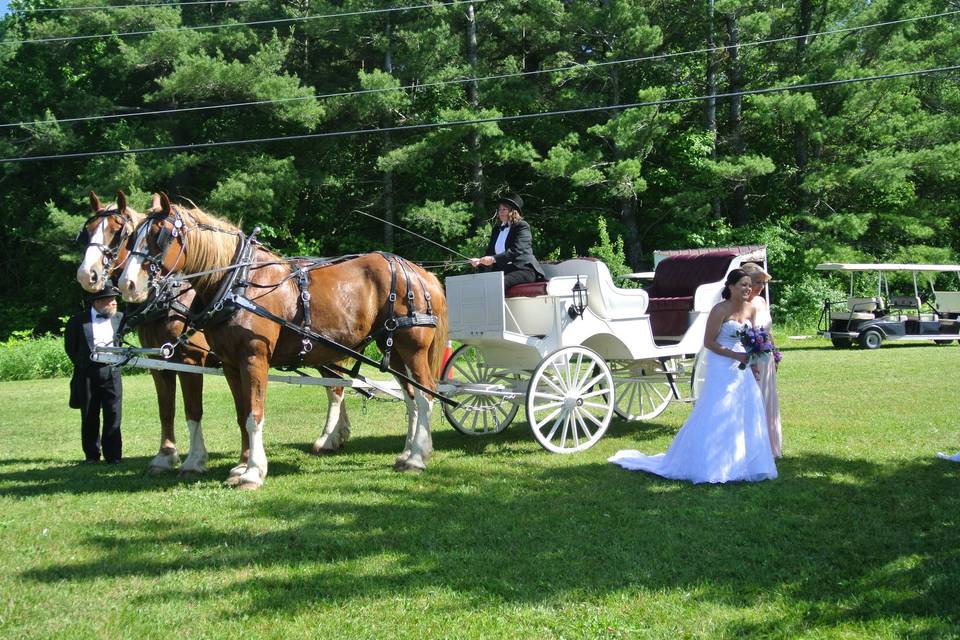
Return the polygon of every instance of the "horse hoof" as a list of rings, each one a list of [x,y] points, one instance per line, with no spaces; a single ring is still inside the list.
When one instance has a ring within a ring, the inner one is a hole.
[[[258,490],[262,485],[262,483],[250,482],[244,482],[238,483],[237,487],[239,490],[248,491]]]
[[[321,456],[325,456],[332,455],[338,452],[338,449],[326,448],[313,444],[311,451],[313,455]]]
[[[236,487],[241,484],[242,480],[240,475],[232,475],[227,477],[227,479],[223,482],[224,486],[231,487]]]
[[[418,473],[425,470],[426,466],[411,459],[407,459],[403,460],[397,460],[393,467],[396,472],[409,472]]]
[[[241,463],[232,468],[228,473],[228,477],[238,477],[242,475],[247,471],[248,465],[245,463]]]
[[[204,474],[206,470],[181,469],[178,473],[178,479],[186,481],[199,480]]]

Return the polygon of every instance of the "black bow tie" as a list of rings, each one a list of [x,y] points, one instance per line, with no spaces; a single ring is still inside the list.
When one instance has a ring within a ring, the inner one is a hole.
[[[96,316],[101,319],[106,319],[110,318],[110,314],[104,313],[97,313]]]
[[[509,224],[501,224],[499,228],[501,231],[509,228]]]

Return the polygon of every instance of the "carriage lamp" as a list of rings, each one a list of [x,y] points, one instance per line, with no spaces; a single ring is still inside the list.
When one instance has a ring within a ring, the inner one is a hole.
[[[581,281],[578,274],[577,280],[572,289],[572,304],[568,309],[568,313],[571,319],[575,319],[578,317],[582,317],[588,302],[588,294],[587,289]]]

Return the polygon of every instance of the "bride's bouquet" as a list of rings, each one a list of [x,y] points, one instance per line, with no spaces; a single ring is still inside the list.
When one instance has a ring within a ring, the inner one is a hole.
[[[762,328],[755,328],[745,324],[742,329],[737,332],[737,334],[748,355],[748,361],[739,365],[739,369],[746,369],[746,367],[763,359],[772,356],[779,362],[779,351],[776,351],[771,338],[768,332]]]

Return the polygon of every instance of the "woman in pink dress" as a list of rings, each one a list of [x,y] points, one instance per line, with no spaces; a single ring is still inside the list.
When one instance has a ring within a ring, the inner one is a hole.
[[[762,359],[759,363],[760,372],[759,383],[767,418],[767,425],[772,452],[776,459],[782,457],[781,444],[782,440],[781,421],[776,381],[777,375],[777,364],[773,357]],[[761,295],[771,276],[755,263],[747,263],[741,266],[742,270],[750,276],[752,285],[749,301],[756,310],[756,327],[765,329],[773,340],[772,319],[766,299]]]

